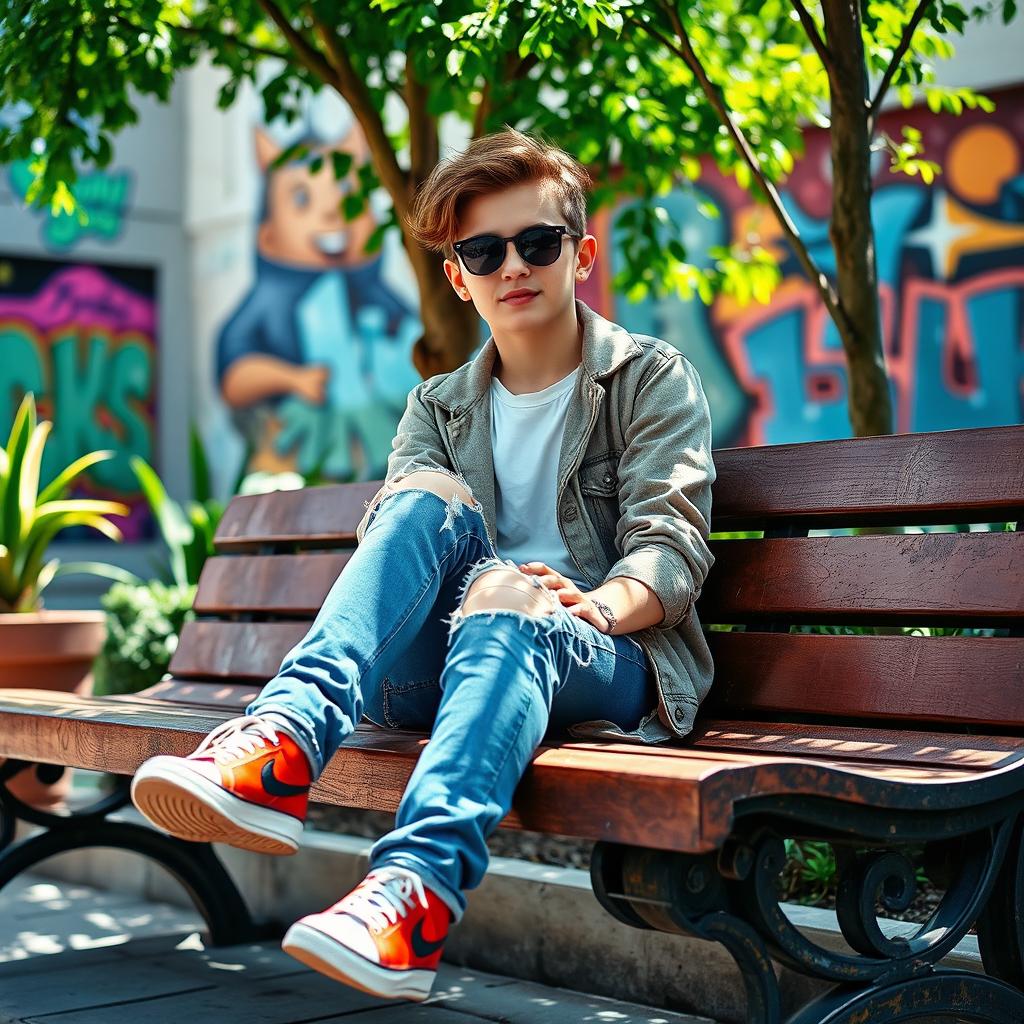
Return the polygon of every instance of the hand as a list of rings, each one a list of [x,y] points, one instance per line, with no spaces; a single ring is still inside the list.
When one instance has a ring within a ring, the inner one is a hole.
[[[323,365],[308,365],[295,368],[291,387],[292,393],[312,404],[318,406],[323,405],[326,397],[326,388],[330,373],[330,368]]]
[[[554,593],[568,612],[589,622],[602,633],[608,633],[609,623],[605,617],[589,598],[589,592],[580,591],[575,583],[542,562],[521,563],[518,567],[521,571],[539,579],[543,586]]]

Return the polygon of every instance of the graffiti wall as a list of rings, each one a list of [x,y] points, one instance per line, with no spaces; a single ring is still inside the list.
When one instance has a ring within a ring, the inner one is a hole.
[[[156,274],[152,268],[63,262],[0,253],[0,428],[6,435],[24,392],[34,392],[40,417],[54,420],[54,427],[44,453],[42,480],[52,479],[62,468],[86,452],[101,449],[113,450],[115,457],[92,468],[79,487],[78,493],[126,500],[133,512],[122,525],[126,540],[137,540],[145,535],[150,523],[129,460],[133,454],[152,460],[156,406]]]
[[[348,220],[342,209],[366,153],[365,142],[346,108],[327,131],[308,115],[304,135],[276,139],[266,127],[256,128],[251,144],[262,184],[252,283],[218,330],[215,360],[218,391],[246,445],[252,469],[296,469],[341,480],[380,477],[407,393],[418,381],[409,352],[419,329],[412,278],[393,232],[382,253],[367,254],[366,243],[378,221],[372,210]],[[896,430],[903,432],[1004,424],[1024,421],[1024,87],[992,92],[996,113],[932,114],[925,108],[883,116],[882,129],[899,138],[904,124],[921,130],[926,155],[944,168],[933,184],[890,173],[884,154],[878,153],[873,206],[886,359],[891,381]],[[814,289],[807,283],[769,211],[709,167],[697,188],[665,196],[688,251],[698,255],[712,246],[755,239],[776,251],[784,278],[770,305],[742,305],[723,297],[710,307],[672,297],[630,303],[612,291],[611,280],[621,264],[617,220],[630,200],[591,221],[600,244],[598,271],[578,291],[583,301],[634,330],[662,336],[677,346],[698,365],[712,407],[716,446],[791,442],[849,436],[845,365],[840,340]],[[827,273],[835,268],[828,233],[830,173],[827,135],[816,130],[807,134],[806,151],[784,188],[784,201],[816,259]],[[349,177],[337,182],[326,158],[316,171],[310,161],[333,150],[352,154]],[[299,137],[310,145],[306,157],[275,169],[275,156]],[[699,211],[711,198],[722,214],[711,220]]]
[[[422,329],[415,308],[412,277],[395,237],[374,253],[367,248],[379,218],[372,206],[349,218],[344,211],[345,201],[358,187],[360,169],[369,158],[363,133],[342,101],[320,96],[309,109],[298,134],[276,132],[265,124],[253,128],[252,149],[259,171],[261,196],[251,285],[218,331],[215,360],[218,391],[246,445],[248,470],[289,471],[341,480],[381,477],[408,392],[419,380],[411,361],[411,347]],[[283,164],[274,163],[285,148],[299,143],[307,152]],[[333,153],[351,163],[344,177],[336,177]]]
[[[895,112],[882,118],[882,129],[898,139],[905,124],[921,130],[926,155],[944,168],[932,185],[888,171],[887,159],[879,152],[872,208],[885,346],[897,432],[922,431],[1018,423],[1024,415],[1024,87],[989,93],[997,104],[995,113],[968,112],[958,117],[921,110]],[[716,445],[772,444],[849,436],[846,377],[840,340],[813,288],[806,282],[770,212],[711,170],[694,192],[669,195],[665,203],[683,227],[683,241],[691,253],[752,236],[773,246],[783,264],[784,281],[770,304],[741,307],[723,297],[710,307],[669,298],[630,304],[611,293],[609,281],[619,258],[614,249],[616,215],[597,219],[594,229],[613,259],[583,298],[632,329],[667,337],[699,367],[713,411]],[[828,141],[823,132],[808,132],[805,152],[786,185],[783,200],[820,266],[831,273],[835,264],[827,233],[830,198]],[[720,219],[706,219],[698,209],[710,197],[722,209]]]

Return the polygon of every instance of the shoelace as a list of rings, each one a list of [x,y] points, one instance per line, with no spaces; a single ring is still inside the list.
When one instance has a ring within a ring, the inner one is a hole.
[[[211,732],[189,757],[199,757],[211,754],[216,762],[236,757],[244,753],[252,753],[268,742],[272,744],[278,742],[278,734],[272,724],[257,716],[248,715],[236,717],[223,723]]]
[[[416,873],[397,867],[375,871],[364,884],[329,910],[350,913],[364,921],[373,931],[378,931],[396,922],[399,916],[406,917],[415,897],[425,909],[428,905],[422,882]]]

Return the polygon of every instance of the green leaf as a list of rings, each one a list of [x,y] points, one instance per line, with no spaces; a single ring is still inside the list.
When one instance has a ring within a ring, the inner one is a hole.
[[[76,562],[59,563],[55,571],[55,576],[61,576],[75,574],[87,574],[120,582],[133,585],[143,585],[143,580],[135,574],[118,566],[96,561],[80,561]],[[60,560],[54,560],[55,564]]]
[[[40,492],[38,500],[40,504],[57,499],[63,496],[72,482],[83,472],[94,465],[114,457],[115,452],[108,450],[90,452],[78,458],[56,476],[53,481]]]
[[[201,437],[194,422],[190,422],[189,431],[190,470],[192,481],[192,497],[200,503],[208,501],[212,490],[209,466]]]
[[[168,551],[172,576],[175,583],[182,586],[188,584],[185,547],[193,539],[193,532],[186,520],[180,506],[169,497],[159,477],[149,464],[139,456],[133,456],[130,462],[144,496],[154,516]]]

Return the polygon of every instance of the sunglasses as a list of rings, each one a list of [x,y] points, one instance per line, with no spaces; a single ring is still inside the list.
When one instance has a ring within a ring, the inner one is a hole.
[[[562,236],[578,239],[582,236],[573,233],[564,225],[539,225],[526,228],[513,236],[503,237],[492,234],[482,234],[454,242],[453,249],[459,255],[466,270],[476,276],[487,276],[499,269],[504,261],[508,242],[512,241],[520,257],[530,265],[541,267],[550,265],[557,261],[561,253]]]

